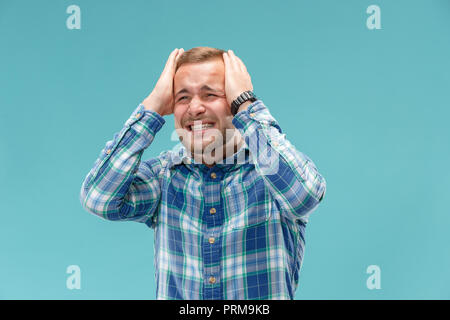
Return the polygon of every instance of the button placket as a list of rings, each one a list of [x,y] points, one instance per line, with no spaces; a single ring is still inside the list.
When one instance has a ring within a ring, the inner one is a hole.
[[[219,167],[209,168],[204,170],[204,175],[205,183],[203,187],[208,198],[205,198],[205,204],[203,216],[206,227],[202,244],[202,254],[204,258],[203,262],[204,298],[209,299],[221,299],[222,295],[221,276],[221,268],[220,264],[222,253],[221,243],[218,237],[220,236],[217,232],[218,228],[223,224],[223,210],[221,196],[221,184],[223,173]]]

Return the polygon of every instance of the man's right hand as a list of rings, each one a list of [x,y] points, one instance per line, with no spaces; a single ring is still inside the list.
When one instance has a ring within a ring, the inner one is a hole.
[[[161,75],[152,92],[142,103],[146,110],[154,111],[158,113],[162,116],[169,115],[173,113],[174,102],[173,91],[173,77],[174,79],[176,65],[178,60],[184,51],[182,48],[173,50],[169,56],[164,69]]]

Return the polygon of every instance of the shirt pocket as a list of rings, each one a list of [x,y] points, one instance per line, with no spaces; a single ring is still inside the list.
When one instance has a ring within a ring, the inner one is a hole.
[[[264,182],[263,178],[259,177],[252,180],[237,184],[233,183],[226,188],[225,199],[229,226],[233,229],[243,229],[248,228],[265,223],[269,220],[272,208],[272,200],[268,190]]]

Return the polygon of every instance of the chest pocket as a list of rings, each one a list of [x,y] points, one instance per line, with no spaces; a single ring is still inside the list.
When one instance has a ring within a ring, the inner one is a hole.
[[[272,208],[272,199],[262,177],[255,175],[244,180],[244,182],[232,182],[225,188],[224,197],[227,213],[227,218],[229,226],[233,229],[243,229],[258,225],[266,222],[269,220]]]

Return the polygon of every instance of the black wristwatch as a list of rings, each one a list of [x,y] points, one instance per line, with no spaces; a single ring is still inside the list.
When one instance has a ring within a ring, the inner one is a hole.
[[[257,98],[252,91],[245,91],[234,100],[233,101],[231,105],[231,112],[234,117],[237,113],[239,108],[244,102],[249,101],[254,102],[258,99]]]

